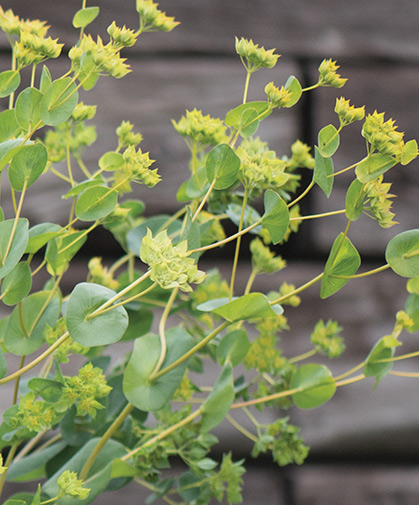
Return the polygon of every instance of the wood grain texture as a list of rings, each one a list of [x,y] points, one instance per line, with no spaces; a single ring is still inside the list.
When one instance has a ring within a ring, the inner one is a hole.
[[[160,8],[183,23],[173,32],[165,36],[154,34],[143,38],[141,45],[148,50],[171,51],[193,51],[233,53],[234,36],[245,36],[265,45],[278,48],[281,53],[294,56],[335,57],[350,56],[354,58],[376,57],[418,60],[419,33],[417,27],[419,4],[414,0],[349,1],[323,0],[199,0],[159,0]],[[3,8],[11,8],[22,17],[36,17],[47,20],[54,27],[53,32],[68,42],[74,42],[76,37],[71,21],[73,14],[82,5],[80,0],[61,2],[54,0],[2,0]],[[119,24],[136,28],[137,22],[134,0],[103,0],[96,2],[92,0],[89,5],[100,5],[101,15],[90,27],[92,33],[103,33],[114,17]]]

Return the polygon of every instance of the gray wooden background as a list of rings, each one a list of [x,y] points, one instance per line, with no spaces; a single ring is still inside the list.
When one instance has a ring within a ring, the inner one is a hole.
[[[87,164],[94,168],[100,155],[115,146],[114,130],[123,119],[130,120],[144,136],[143,148],[150,151],[163,180],[153,192],[141,186],[135,194],[146,202],[148,213],[170,212],[177,208],[174,190],[188,173],[186,145],[171,127],[171,119],[179,119],[186,109],[201,108],[204,113],[220,117],[241,101],[245,73],[234,51],[234,36],[250,38],[267,48],[275,47],[282,56],[275,70],[257,72],[253,77],[249,99],[263,99],[264,84],[272,80],[281,86],[290,74],[296,75],[305,86],[317,80],[317,67],[323,58],[338,59],[341,75],[350,79],[343,90],[320,89],[293,109],[275,114],[260,128],[260,134],[280,154],[289,154],[289,146],[297,137],[313,145],[320,128],[336,120],[333,111],[335,98],[343,95],[358,107],[365,104],[368,112],[386,111],[386,118],[392,117],[409,139],[419,137],[419,3],[415,0],[160,0],[160,7],[182,23],[173,33],[144,35],[136,46],[126,52],[134,72],[120,81],[103,77],[96,86],[94,103],[88,94],[84,101],[98,105],[99,140],[87,154]],[[340,389],[333,400],[321,408],[306,412],[294,411],[292,416],[313,450],[307,465],[279,470],[267,461],[250,462],[244,499],[246,504],[306,505],[353,504],[390,505],[419,503],[419,425],[417,380],[393,378],[387,378],[374,392],[372,380]],[[281,338],[285,351],[291,355],[306,350],[308,337],[317,319],[336,318],[344,328],[347,350],[342,361],[331,365],[335,373],[349,368],[364,358],[375,341],[392,329],[394,313],[405,305],[405,281],[387,271],[378,277],[349,283],[337,296],[320,302],[316,286],[303,295],[303,310],[289,312],[291,330]],[[373,221],[363,217],[351,230],[351,238],[361,252],[365,269],[382,264],[386,242],[404,229],[418,228],[419,192],[418,162],[406,167],[397,167],[388,178],[398,196],[393,206],[401,225],[384,231]],[[291,243],[287,250],[289,266],[280,279],[268,277],[260,280],[261,288],[273,287],[283,280],[300,285],[320,272],[331,244],[344,225],[344,219],[327,219],[303,225],[307,237]],[[81,2],[73,0],[10,0],[0,2],[4,9],[12,8],[19,16],[49,20],[52,35],[69,45],[78,37],[70,22]],[[59,181],[48,175],[34,185],[24,207],[33,224],[45,220],[65,218],[57,209],[61,206]],[[102,13],[87,31],[104,34],[107,26],[115,19],[118,24],[136,28],[135,0],[97,0]],[[335,158],[336,170],[357,161],[364,147],[356,125],[343,133],[342,146]],[[313,192],[305,211],[320,212],[341,208],[348,179],[344,177],[328,201],[320,191]],[[247,453],[246,441],[226,427],[220,433],[221,441],[233,440],[237,458]],[[96,254],[111,256],[116,249],[108,235],[95,235]],[[134,488],[118,495],[120,504],[143,503]],[[0,36],[0,69],[8,69],[9,56],[5,39]],[[56,77],[68,64],[63,59],[50,66]],[[417,347],[417,335],[406,336],[406,349]],[[72,273],[71,282],[86,275],[84,269]],[[418,362],[412,362],[407,369],[418,370]]]

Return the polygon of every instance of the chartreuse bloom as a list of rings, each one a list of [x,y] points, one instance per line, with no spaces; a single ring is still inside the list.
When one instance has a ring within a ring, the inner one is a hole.
[[[342,337],[340,336],[342,329],[336,321],[330,320],[325,323],[320,319],[315,326],[310,338],[315,350],[321,354],[326,355],[330,358],[334,358],[340,356],[344,350],[345,346]]]
[[[59,44],[57,39],[53,40],[51,37],[45,38],[31,33],[27,31],[21,31],[20,39],[15,46],[15,54],[18,64],[19,69],[32,64],[38,64],[47,59],[56,58],[61,54],[61,50],[64,44]]]
[[[129,47],[133,46],[136,42],[138,35],[134,31],[129,29],[124,26],[123,28],[118,27],[114,21],[108,28],[107,31],[112,41],[114,47]]]
[[[255,273],[266,273],[268,274],[277,272],[283,269],[286,265],[286,261],[281,257],[276,255],[266,246],[263,243],[259,238],[255,238],[250,244],[250,250],[252,254],[252,266]]]
[[[180,135],[184,137],[187,144],[191,149],[194,144],[197,144],[201,146],[214,146],[227,141],[226,128],[222,120],[218,118],[214,118],[209,115],[203,115],[202,111],[195,109],[191,111],[187,110],[178,122],[172,120],[172,123],[175,129]]]
[[[136,5],[136,9],[140,16],[140,32],[161,31],[168,32],[173,30],[176,26],[180,24],[179,22],[175,21],[174,17],[167,16],[166,13],[158,9],[158,4],[153,2],[152,0],[137,0]]]
[[[168,236],[166,230],[161,231],[154,238],[150,229],[148,229],[147,234],[142,241],[140,249],[140,257],[143,262],[149,265],[151,272],[151,279],[159,284],[164,289],[171,289],[178,288],[186,292],[193,291],[189,283],[200,283],[204,279],[205,273],[198,269],[194,259],[189,257],[187,241],[183,241],[176,245],[173,245],[171,240]]]
[[[236,53],[239,55],[244,66],[249,73],[252,73],[257,70],[263,68],[272,68],[275,66],[280,55],[275,54],[275,49],[266,50],[263,46],[261,48],[250,39],[240,38],[239,40],[236,36],[235,43]]]
[[[143,138],[140,133],[135,133],[132,131],[134,126],[131,122],[127,121],[122,121],[120,126],[116,128],[116,132],[118,139],[118,150],[124,147],[133,146],[140,144]]]
[[[291,146],[291,151],[292,155],[289,161],[290,163],[290,170],[294,170],[297,168],[304,168],[313,169],[315,164],[315,160],[310,153],[310,147],[306,144],[297,139]]]
[[[82,500],[86,499],[89,495],[90,489],[83,487],[83,481],[77,478],[77,473],[69,470],[65,470],[61,476],[57,480],[57,484],[59,492],[57,498],[72,497]]]
[[[319,76],[318,85],[323,86],[329,86],[337,88],[343,87],[347,80],[346,78],[342,78],[337,72],[339,65],[334,61],[330,59],[323,60],[318,69],[319,71]]]
[[[16,35],[15,36],[19,37],[22,31],[33,34],[39,37],[45,37],[49,28],[45,21],[25,19],[27,20],[19,19],[19,16],[15,15],[11,9],[4,11],[0,5],[0,27],[3,32],[10,36]]]
[[[341,127],[348,125],[358,120],[362,120],[365,115],[365,106],[355,108],[355,106],[350,105],[350,101],[341,97],[336,100],[335,111],[338,115]]]
[[[384,121],[384,113],[379,113],[375,110],[374,113],[367,115],[361,131],[362,135],[370,145],[372,151],[377,151],[382,154],[394,156],[398,159],[400,157],[404,146],[404,140],[403,142],[404,133],[396,131],[397,129],[394,120],[390,119],[388,121]]]
[[[292,97],[292,93],[284,88],[284,85],[280,88],[276,87],[273,82],[269,82],[266,86],[264,91],[268,98],[269,103],[274,107],[280,108],[282,107],[286,107]]]
[[[88,267],[89,273],[88,277],[88,281],[97,284],[99,284],[113,290],[117,290],[119,287],[119,282],[113,278],[113,274],[109,272],[107,268],[103,266],[102,262],[102,258],[98,257],[93,257],[89,260]]]
[[[255,192],[260,192],[266,189],[277,189],[285,185],[289,179],[290,175],[285,172],[288,165],[287,161],[277,158],[275,151],[269,149],[268,144],[262,141],[258,138],[252,139],[250,138],[243,141],[236,151],[241,161],[239,177],[244,187]]]
[[[378,221],[379,225],[384,228],[388,228],[398,223],[393,220],[395,214],[391,211],[392,203],[391,198],[396,196],[388,193],[391,187],[391,183],[383,183],[383,177],[382,175],[377,178],[365,184],[364,190],[366,197],[366,203],[364,207],[364,212],[370,217]]]

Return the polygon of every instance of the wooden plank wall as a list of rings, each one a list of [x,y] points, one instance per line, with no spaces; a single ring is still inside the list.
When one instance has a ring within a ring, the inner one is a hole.
[[[297,108],[272,116],[259,132],[279,154],[288,154],[290,145],[297,137],[314,144],[319,128],[336,120],[333,111],[335,98],[343,95],[357,106],[366,104],[368,112],[386,111],[386,118],[393,117],[408,139],[419,137],[419,3],[415,0],[194,0],[160,0],[160,7],[182,23],[173,33],[145,35],[136,47],[126,51],[134,72],[120,81],[109,78],[101,79],[96,88],[99,140],[87,154],[87,165],[94,167],[100,155],[115,145],[114,131],[122,119],[131,120],[144,137],[144,147],[156,161],[163,180],[154,192],[142,187],[135,194],[146,202],[149,213],[170,212],[178,207],[173,192],[188,172],[186,145],[171,127],[171,119],[179,119],[186,109],[201,108],[204,113],[220,117],[241,101],[245,74],[234,51],[234,36],[245,36],[268,48],[275,47],[283,55],[275,70],[255,73],[249,99],[262,98],[264,85],[270,80],[282,85],[291,73],[307,84],[316,81],[318,64],[325,57],[339,60],[341,75],[350,78],[345,88],[319,90]],[[273,496],[272,503],[291,505],[342,503],[342,490],[348,493],[348,503],[416,503],[419,481],[414,469],[419,460],[417,401],[417,382],[390,380],[373,392],[371,382],[345,388],[326,406],[313,411],[293,414],[313,448],[313,465],[291,471],[285,480],[254,478]],[[391,330],[394,313],[402,307],[405,298],[404,281],[388,272],[370,282],[351,283],[336,297],[319,303],[317,288],[311,288],[303,298],[306,310],[290,313],[291,332],[284,337],[282,344],[288,353],[304,351],[307,338],[317,318],[337,318],[344,327],[348,350],[345,359],[334,369],[343,371],[364,357],[376,339]],[[419,193],[418,162],[408,167],[398,167],[389,178],[398,197],[394,207],[402,225],[385,231],[367,217],[351,229],[351,238],[360,250],[366,267],[369,261],[380,263],[387,240],[402,230],[418,227]],[[323,260],[337,234],[342,230],[343,220],[317,221],[305,242],[295,242],[290,251],[284,279],[299,285],[320,272]],[[72,0],[9,0],[0,2],[4,9],[11,8],[22,17],[46,19],[52,25],[51,34],[68,45],[75,42],[78,33],[71,27],[71,18],[82,2]],[[33,224],[57,215],[60,182],[48,176],[33,186],[32,196],[25,205]],[[100,33],[106,38],[106,28],[114,18],[119,25],[137,26],[133,0],[97,0],[102,15],[89,27],[91,34]],[[357,125],[343,133],[344,144],[336,156],[335,167],[342,168],[356,161],[363,146]],[[342,179],[329,201],[317,190],[310,200],[311,211],[320,212],[341,208],[346,178]],[[5,38],[0,36],[0,69],[7,69],[9,57]],[[108,237],[97,236],[100,255],[113,254]],[[57,76],[68,63],[61,59],[50,67]],[[408,460],[411,465],[408,474],[391,464]],[[262,285],[275,287],[278,281],[269,277],[260,281]],[[251,484],[245,503],[257,503]],[[372,464],[365,473],[357,467],[363,461]],[[377,460],[390,465],[386,473],[381,472]],[[348,465],[331,467],[339,461]],[[225,438],[232,436],[226,427]]]

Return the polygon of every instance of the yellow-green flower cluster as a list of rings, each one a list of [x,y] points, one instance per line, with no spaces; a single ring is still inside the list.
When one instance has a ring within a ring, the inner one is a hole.
[[[192,144],[209,145],[214,146],[227,141],[226,128],[222,120],[218,118],[214,118],[209,115],[203,115],[202,111],[195,109],[191,111],[187,110],[178,122],[172,121],[173,126],[178,133],[184,137],[190,147],[192,148],[191,144],[188,140],[192,141]]]
[[[125,25],[121,28],[116,25],[114,20],[111,25],[106,29],[112,41],[113,46],[118,48],[129,47],[133,46],[136,42],[138,35],[132,30],[128,29]]]
[[[109,272],[107,268],[103,266],[102,262],[102,258],[98,257],[93,257],[89,260],[88,267],[89,273],[88,277],[88,281],[97,284],[104,286],[112,290],[117,290],[119,287],[119,282],[113,278],[113,274]]]
[[[76,354],[83,355],[88,354],[89,348],[81,345],[70,337],[69,337],[57,347],[54,352],[54,359],[59,363],[68,363],[70,354]],[[56,342],[67,330],[65,317],[61,317],[57,322],[54,329],[47,325],[44,331],[44,338],[46,343],[50,346],[56,343]]]
[[[282,356],[281,350],[276,347],[277,342],[277,338],[273,332],[264,332],[252,342],[249,350],[244,359],[244,363],[247,369],[254,369],[261,373],[277,374],[284,366],[287,366],[288,360]]]
[[[404,145],[403,137],[405,133],[396,131],[397,129],[394,120],[390,119],[388,121],[384,121],[384,113],[379,113],[375,110],[374,113],[367,116],[364,122],[361,133],[371,146],[372,151],[377,151],[381,153],[397,157],[401,155]]]
[[[268,98],[268,100],[272,106],[277,108],[286,107],[290,100],[292,95],[290,91],[286,90],[283,85],[281,88],[276,87],[273,82],[269,82],[266,86],[264,91]]]
[[[336,62],[330,59],[323,60],[318,69],[319,71],[319,77],[318,84],[321,86],[329,86],[337,88],[343,87],[347,80],[346,78],[343,78],[336,72],[339,67]]]
[[[336,321],[330,320],[325,323],[320,319],[315,326],[310,338],[315,350],[321,354],[326,355],[330,358],[334,358],[340,356],[344,350],[345,346],[342,338],[340,335],[342,329]]]
[[[151,170],[150,167],[155,161],[151,160],[148,152],[143,153],[141,149],[135,150],[135,146],[130,146],[124,151],[123,156],[125,163],[124,171],[129,174],[131,181],[144,184],[148,187],[153,188],[162,178],[157,174],[158,169]]]
[[[109,75],[115,78],[121,78],[131,71],[129,65],[125,64],[126,59],[120,57],[120,46],[115,46],[112,39],[106,46],[98,35],[96,43],[91,36],[85,34],[79,44],[71,48],[69,52],[69,57],[72,62],[72,71],[77,74],[82,73],[90,76]]]
[[[296,290],[295,286],[286,282],[283,282],[280,287],[278,291],[268,293],[268,300],[274,300],[280,297],[288,297],[281,302],[282,305],[289,305],[293,307],[298,307],[301,302],[301,298],[297,295],[291,295]]]
[[[243,185],[247,188],[256,192],[260,192],[266,189],[276,189],[282,187],[289,180],[289,175],[284,171],[287,167],[287,162],[277,158],[275,151],[269,149],[268,144],[262,141],[258,138],[253,139],[252,138],[244,140],[238,148],[236,152],[241,161],[239,177]]]
[[[140,16],[140,32],[161,31],[168,32],[173,30],[180,23],[176,21],[174,17],[167,16],[166,13],[158,9],[158,4],[153,2],[153,0],[137,0],[136,5],[136,9]]]
[[[58,494],[57,498],[62,498],[68,496],[82,500],[86,499],[89,495],[90,489],[83,487],[83,481],[79,479],[76,472],[72,472],[69,470],[65,470],[62,474],[57,480]]]
[[[47,26],[45,21],[35,20],[30,20],[28,19],[24,20],[19,18],[19,16],[15,15],[11,9],[4,11],[0,5],[0,27],[2,31],[11,36],[15,35],[19,37],[22,31],[36,35],[41,38],[45,36],[50,26]]]
[[[286,261],[281,257],[276,255],[266,246],[263,243],[259,238],[255,238],[250,244],[250,250],[252,254],[252,266],[255,273],[266,273],[268,274],[277,272],[283,269],[286,265]]]
[[[83,102],[79,102],[74,109],[71,115],[71,119],[76,122],[83,122],[81,121],[89,120],[94,118],[96,114],[97,106],[87,105],[86,106]]]
[[[303,168],[314,169],[315,161],[313,157],[310,153],[310,147],[306,144],[298,140],[292,144],[291,149],[292,156],[290,160],[290,169],[293,170],[297,168]]]
[[[280,55],[275,54],[275,49],[266,50],[263,46],[259,47],[259,45],[254,43],[251,39],[240,38],[239,40],[236,36],[235,43],[235,48],[237,53],[240,57],[245,67],[248,72],[253,72],[261,68],[272,68],[275,66]]]
[[[143,262],[149,265],[151,272],[151,279],[159,284],[164,289],[171,289],[178,288],[186,292],[193,291],[189,283],[200,283],[204,278],[205,274],[197,268],[196,264],[194,259],[189,257],[187,241],[183,241],[174,246],[171,240],[168,236],[166,230],[161,231],[153,238],[152,233],[148,228],[147,234],[142,241],[140,249],[140,257]]]
[[[97,401],[107,396],[112,388],[106,384],[106,380],[101,369],[93,366],[91,363],[86,363],[79,371],[78,375],[66,378],[64,386],[62,390],[62,397],[56,405],[57,411],[66,411],[75,403],[77,407],[77,415],[82,416],[88,415],[93,418],[96,416],[96,411],[103,408],[103,405]]]
[[[118,139],[118,149],[130,146],[135,146],[142,142],[143,136],[139,133],[135,133],[132,131],[134,126],[131,122],[127,121],[122,121],[120,126],[116,128],[116,132]]]
[[[64,160],[67,154],[67,142],[69,145],[69,150],[73,155],[78,156],[84,148],[91,145],[96,141],[97,135],[95,126],[86,126],[81,121],[71,128],[66,124],[61,124],[52,129],[48,130],[44,139],[44,144],[48,151],[48,159],[50,163],[57,163]]]
[[[54,40],[50,37],[47,38],[38,36],[27,31],[21,31],[20,40],[15,45],[15,54],[19,69],[32,64],[37,64],[47,59],[56,58],[61,54],[61,50],[64,44],[59,44],[57,39]]]
[[[42,431],[46,429],[50,429],[57,420],[55,409],[53,405],[45,401],[36,399],[36,393],[30,392],[21,398],[18,407],[18,412],[13,418],[13,424],[16,426],[23,426],[31,431],[38,432]]]
[[[365,106],[360,107],[356,108],[350,105],[350,101],[341,97],[338,99],[336,99],[335,111],[339,118],[340,123],[342,127],[350,124],[358,120],[362,120],[365,115]]]
[[[378,221],[379,225],[384,228],[388,228],[398,223],[392,219],[396,216],[391,212],[392,202],[390,199],[396,196],[388,193],[391,187],[391,183],[383,183],[383,177],[382,175],[366,184],[364,190],[367,200],[368,206],[364,209],[367,215]]]

